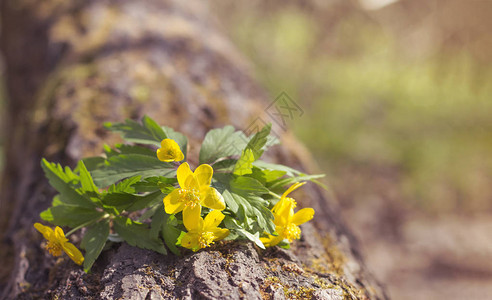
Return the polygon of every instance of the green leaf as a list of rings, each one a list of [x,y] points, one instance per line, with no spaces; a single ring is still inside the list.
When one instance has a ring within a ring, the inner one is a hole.
[[[280,242],[277,246],[279,246],[281,248],[286,249],[290,249],[290,243],[286,240],[284,240]]]
[[[290,185],[298,182],[307,181],[313,181],[316,179],[321,178],[325,176],[324,174],[316,174],[314,175],[305,175],[293,177],[277,179],[269,183],[268,188],[271,190],[277,190],[287,185]]]
[[[57,195],[53,197],[52,204],[53,207],[56,206],[65,204],[60,200],[60,196],[58,195]]]
[[[251,218],[251,225],[253,228],[255,224],[260,228],[258,229],[261,233],[266,232],[270,233],[274,232],[275,228],[273,221],[274,218],[272,212],[268,208],[269,202],[261,197],[253,195],[241,196],[236,195],[238,194],[234,194],[234,199],[239,200],[240,206],[244,208],[245,218],[245,222],[248,216]]]
[[[79,183],[79,176],[74,173],[67,167],[63,168],[60,164],[52,163],[48,162],[47,160],[43,158],[41,162],[41,165],[44,171],[45,171],[47,177],[52,174],[56,176],[57,178],[58,179],[66,183],[75,184]]]
[[[253,178],[244,176],[238,176],[240,177],[233,178],[230,182],[231,191],[240,195],[253,194],[258,195],[265,194],[269,193],[268,189],[264,186],[257,180]]]
[[[128,207],[124,210],[131,212],[140,210],[144,209],[148,207],[152,207],[157,204],[163,202],[164,195],[163,195],[161,191],[156,191],[143,196],[139,196],[135,202],[129,207]]]
[[[136,191],[133,185],[140,182],[142,176],[138,175],[123,180],[116,185],[114,184],[109,187],[107,191],[109,193],[135,193]]]
[[[241,131],[235,131],[234,127],[230,126],[226,126],[223,128],[213,129],[209,131],[205,137],[200,150],[199,159],[200,164],[207,163],[211,164],[220,158],[235,155],[240,155],[242,150],[244,149],[247,143],[248,139]]]
[[[184,155],[184,160],[186,160],[187,156],[187,150],[188,140],[186,136],[180,133],[175,131],[171,128],[170,127],[162,126],[162,129],[168,137],[169,138],[174,140],[179,145],[181,150]]]
[[[103,147],[104,153],[107,158],[109,158],[113,156],[116,156],[120,154],[120,152],[115,149],[111,148],[110,146],[105,144]]]
[[[124,123],[115,123],[117,124],[106,123],[105,126],[108,130],[120,133],[123,138],[127,141],[142,144],[147,144],[154,145],[160,147],[161,140],[167,138],[167,136],[160,126],[153,120],[150,117],[146,116],[142,120],[142,124],[132,120],[127,119]]]
[[[153,176],[155,177],[151,177],[145,178],[145,180],[134,184],[133,186],[137,192],[153,192],[159,190],[164,191],[162,190],[167,190],[168,188],[172,188],[174,189],[173,185],[177,183],[177,179],[175,178],[168,178],[161,176]]]
[[[88,171],[90,172],[104,165],[105,161],[105,158],[98,156],[94,157],[91,157],[85,158],[82,160],[84,163]]]
[[[116,147],[115,145],[117,151],[118,149],[119,154],[137,154],[149,156],[154,157],[156,157],[156,150],[151,149],[144,147],[136,145],[117,144]]]
[[[179,250],[176,246],[176,244],[180,235],[181,231],[177,228],[172,223],[173,218],[176,218],[172,215],[169,215],[165,214],[165,217],[162,224],[162,238],[163,238],[166,245],[171,251],[173,253],[178,256],[182,254],[180,252]]]
[[[276,180],[284,176],[286,173],[285,171],[271,170],[262,170],[257,167],[252,167],[252,173],[247,177],[251,177],[255,179],[256,179],[264,185],[266,186],[269,182]]]
[[[261,232],[266,232],[270,233],[275,230],[275,226],[273,223],[273,215],[267,207],[269,203],[261,197],[249,194],[250,195],[241,195],[225,190],[222,194],[228,208],[234,213],[235,213],[239,221],[244,222],[248,216],[254,219],[254,221],[259,227]]]
[[[163,203],[160,203],[155,210],[153,215],[152,218],[150,232],[150,237],[153,238],[158,238],[162,225],[165,219],[167,219],[166,214],[164,210],[164,206]]]
[[[214,175],[217,171],[222,172],[233,172],[234,169],[237,162],[237,159],[223,159],[225,160],[221,160],[213,164],[212,166],[214,170]]]
[[[134,194],[126,193],[108,193],[104,195],[103,196],[102,201],[103,205],[107,208],[112,207],[116,209],[117,213],[118,214],[125,210],[136,202],[138,198],[138,196]]]
[[[109,220],[107,219],[93,225],[87,229],[87,231],[84,236],[81,243],[81,248],[86,250],[84,258],[84,270],[87,274],[96,260],[98,258],[106,243],[110,230]]]
[[[271,130],[271,124],[268,124],[261,130],[254,135],[248,143],[246,147],[242,152],[241,156],[236,165],[233,173],[237,175],[243,175],[252,173],[252,163],[260,158],[264,151],[263,148],[266,144]]]
[[[176,241],[176,245],[181,246],[182,246],[182,239],[186,234],[186,232],[182,231],[180,231],[179,235]]]
[[[88,198],[84,196],[75,189],[75,184],[79,183],[80,178],[76,175],[67,167],[63,171],[61,165],[48,162],[46,159],[42,159],[41,165],[45,174],[48,179],[50,184],[60,193],[60,201],[64,202],[65,204],[74,205],[87,208],[91,208],[95,207],[95,203],[94,203]]]
[[[144,127],[148,129],[148,130],[154,138],[155,140],[159,142],[159,146],[161,140],[168,138],[168,136],[164,131],[157,123],[157,122],[147,116],[143,116],[142,123]]]
[[[258,160],[253,163],[253,165],[263,170],[267,169],[268,170],[273,170],[282,171],[286,172],[286,176],[292,176],[298,175],[303,173],[299,171],[289,167],[283,165],[271,163],[267,163],[267,162],[260,160]]]
[[[160,190],[146,195],[138,195],[126,193],[108,193],[103,196],[102,203],[107,207],[114,207],[118,212],[127,211],[135,211],[143,209],[157,203],[162,200],[163,196]]]
[[[60,205],[53,207],[49,208],[49,213],[46,211],[42,213],[42,219],[49,218],[49,214],[51,213],[51,218],[50,222],[58,226],[67,226],[73,228],[77,227],[81,225],[95,221],[101,218],[104,214],[104,212],[101,212],[94,209],[89,209],[76,206]]]
[[[126,155],[120,155],[111,157],[107,159],[105,167],[93,171],[92,174],[94,180],[97,186],[102,188],[110,185],[122,179],[133,177],[139,175],[143,177],[157,176],[174,177],[176,172],[176,171],[171,164],[159,161],[157,157],[153,157],[136,154],[130,154]]]
[[[271,123],[266,125],[261,130],[254,135],[248,143],[246,147],[246,149],[251,149],[254,155],[256,161],[260,158],[263,153],[264,149],[262,148],[266,145],[271,129],[272,125]]]
[[[255,161],[255,157],[252,150],[247,148],[242,153],[234,168],[233,173],[236,175],[244,175],[253,173],[252,169],[253,165],[251,163]]]
[[[256,220],[255,221],[258,225],[261,228],[262,232],[273,233],[275,230],[275,225],[273,222],[274,217],[272,213],[268,208],[263,205],[258,205],[252,204],[253,210],[253,214],[252,218],[256,216]],[[263,203],[263,199],[258,197],[253,201],[260,203]]]
[[[119,236],[132,246],[136,246],[141,248],[146,249],[152,250],[162,254],[168,254],[162,242],[158,239],[152,238],[150,235],[150,231],[147,225],[135,222],[128,218],[123,216],[119,216],[114,219],[114,229]]]
[[[214,184],[222,195],[226,203],[227,208],[235,214],[239,221],[244,222],[250,216],[260,228],[262,232],[274,232],[273,216],[270,210],[268,208],[271,203],[260,196],[269,192],[259,181],[253,178],[244,176],[237,177],[230,174],[214,174],[215,181]]]
[[[137,220],[138,222],[142,222],[153,217],[155,213],[159,210],[160,206],[163,205],[162,201],[159,202],[154,204],[140,216]]]
[[[281,177],[283,177],[286,173],[285,171],[273,170],[262,170],[263,176],[266,182],[270,182],[280,178]]]
[[[82,189],[85,193],[85,191],[89,192],[93,192],[97,194],[99,193],[99,190],[94,183],[92,178],[83,161],[82,160],[78,162],[77,168],[80,174],[80,180],[82,187]]]
[[[41,219],[48,222],[53,223],[54,218],[51,212],[51,208],[48,208],[40,213],[40,215]]]
[[[272,172],[275,171],[286,172],[284,174],[292,178],[280,178],[267,180],[267,187],[271,190],[276,192],[284,186],[303,181],[312,181],[326,189],[328,188],[324,185],[316,180],[316,179],[324,177],[326,175],[322,174],[308,175],[301,172],[292,168],[282,165],[278,164],[263,162],[265,161],[258,160],[253,163],[254,166],[259,168],[263,170],[264,172],[268,171]]]
[[[221,193],[223,197],[227,207],[229,209],[234,213],[237,214],[239,209],[239,207],[241,204],[241,199],[234,199],[235,196],[239,196],[238,195],[230,193],[229,190],[225,190]],[[242,221],[245,218],[241,218]]]
[[[262,249],[266,249],[264,245],[259,238],[259,233],[257,232],[254,234],[250,233],[237,223],[237,221],[232,218],[228,216],[226,216],[224,220],[224,223],[227,228],[237,233],[247,239],[254,242],[256,245]]]

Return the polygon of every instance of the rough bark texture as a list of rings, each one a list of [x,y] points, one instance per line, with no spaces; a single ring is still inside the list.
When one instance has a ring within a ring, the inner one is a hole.
[[[195,298],[216,299],[282,299],[286,298],[329,299],[385,299],[384,291],[363,265],[356,242],[338,217],[336,203],[313,184],[297,196],[301,206],[315,207],[315,221],[302,227],[303,236],[289,251],[274,248],[263,251],[248,243],[222,243],[210,249],[188,254],[183,257],[165,256],[123,244],[105,251],[95,264],[92,274],[86,274],[67,259],[54,260],[41,249],[41,237],[31,225],[39,219],[38,213],[48,206],[54,193],[44,178],[39,165],[40,157],[70,165],[80,158],[101,153],[103,143],[111,144],[117,141],[116,137],[103,131],[102,124],[107,121],[119,122],[127,118],[140,119],[145,113],[163,124],[185,133],[190,139],[190,161],[197,157],[198,146],[207,130],[228,124],[244,128],[262,114],[270,101],[250,77],[247,65],[210,21],[210,8],[199,2],[114,0],[110,1],[2,0],[2,49],[6,60],[9,101],[7,127],[7,162],[2,184],[0,228],[4,236],[2,248],[2,297],[72,299],[78,298],[127,299]],[[268,151],[269,159],[309,171],[310,156],[289,133],[282,133],[283,146]]]

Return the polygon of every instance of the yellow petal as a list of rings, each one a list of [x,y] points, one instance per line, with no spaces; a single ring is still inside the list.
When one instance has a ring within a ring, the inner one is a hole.
[[[197,205],[193,207],[194,208],[188,206],[184,208],[183,213],[183,222],[187,230],[189,231],[201,229],[203,228],[203,220],[200,215],[201,213],[201,205]]]
[[[206,232],[208,230],[206,229],[211,229],[216,227],[221,223],[225,216],[224,214],[217,210],[213,210],[205,217],[204,222],[203,228]]]
[[[164,206],[166,214],[174,214],[183,210],[185,206],[183,202],[181,201],[179,193],[180,189],[175,189],[163,199]]]
[[[299,225],[309,221],[313,218],[315,212],[313,208],[303,208],[293,215],[291,222],[295,224],[295,225]]]
[[[186,183],[188,178],[193,175],[193,173],[190,168],[189,164],[186,162],[180,165],[177,170],[177,179],[179,184],[181,188],[185,188],[187,187]]]
[[[179,161],[183,159],[184,157],[179,146],[174,140],[170,139],[163,139],[161,142],[161,148],[157,150],[157,157],[162,161],[168,162],[175,161]]]
[[[214,241],[218,241],[223,239],[229,235],[230,231],[228,229],[216,228],[212,230],[212,231],[214,235]]]
[[[180,151],[176,153],[176,156],[175,161],[182,161],[184,159],[184,155],[182,151],[181,150],[181,149],[178,150]]]
[[[166,151],[161,148],[159,148],[158,150],[157,148],[156,154],[158,158],[160,161],[169,162],[173,161],[173,159]]]
[[[266,247],[271,247],[276,245],[282,241],[284,239],[280,236],[274,236],[270,235],[266,238],[264,237],[260,238],[260,240],[265,246]]]
[[[214,188],[210,187],[205,187],[201,189],[201,194],[202,200],[201,204],[206,207],[217,210],[221,210],[225,209],[225,202],[222,195]]]
[[[200,187],[205,186],[210,186],[212,177],[213,175],[213,169],[210,165],[206,164],[201,164],[203,165],[198,166],[194,173],[194,174],[198,181],[198,183]]]
[[[188,189],[192,190],[199,191],[200,188],[199,187],[198,181],[195,175],[193,174],[189,176],[188,176],[185,182],[185,187]]]
[[[273,212],[271,213],[277,214],[281,211],[285,209],[285,207],[291,204],[292,204],[290,207],[294,208],[296,205],[296,203],[294,199],[287,197],[282,197],[274,206],[271,211]]]
[[[189,249],[196,249],[199,247],[198,244],[198,234],[195,232],[188,232],[182,237],[181,242],[181,246],[182,246]]]
[[[272,213],[276,213],[280,207],[286,203],[284,200],[284,198],[282,198],[273,206],[272,210],[271,208]]]
[[[299,182],[294,184],[290,187],[289,187],[287,191],[283,193],[284,194],[280,197],[283,198],[284,198],[292,192],[303,185],[307,183],[305,182]]]
[[[68,242],[64,242],[66,243],[62,243],[61,245],[64,251],[76,264],[80,265],[83,263],[84,259],[84,258],[82,254],[79,249],[78,249],[72,244]]]
[[[173,150],[180,150],[180,148],[176,141],[175,141],[171,139],[163,139],[165,140],[161,141],[161,145],[163,148],[167,148]]]
[[[260,240],[266,247],[266,244],[268,244],[273,236],[269,235],[269,237],[261,237]]]
[[[64,232],[63,231],[60,227],[57,226],[54,231],[55,236],[56,240],[60,242],[61,243],[68,241],[68,240],[65,236]]]
[[[46,240],[50,240],[50,239],[54,233],[53,229],[47,226],[45,226],[39,223],[35,223],[34,226],[43,236]]]
[[[274,224],[278,226],[286,226],[294,214],[294,208],[293,210],[294,205],[293,201],[289,201],[288,199],[285,199],[286,203],[280,206],[274,214]],[[279,200],[282,201],[284,200]]]
[[[163,139],[160,144],[161,144],[161,148],[169,148],[171,139]]]

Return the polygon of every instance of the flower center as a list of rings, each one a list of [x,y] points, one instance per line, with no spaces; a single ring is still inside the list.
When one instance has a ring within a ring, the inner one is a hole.
[[[288,197],[287,197],[284,199],[292,203],[292,208],[296,208],[297,204],[295,200],[295,199]]]
[[[200,203],[200,198],[199,193],[197,190],[193,189],[180,189],[179,193],[180,199],[180,201],[184,202],[186,207],[187,206],[193,208]]]
[[[173,157],[176,156],[175,153],[174,149],[169,149],[167,152],[167,154],[169,157]]]
[[[214,238],[214,234],[211,232],[202,232],[199,237],[198,239],[198,243],[201,249],[209,246],[215,242],[213,242]]]
[[[292,223],[289,223],[284,229],[282,233],[282,236],[287,239],[291,242],[295,239],[299,239],[300,237],[301,232],[300,228],[296,225]]]
[[[61,256],[62,252],[62,248],[60,244],[58,242],[54,241],[50,241],[48,240],[46,245],[46,249],[48,250],[50,254],[56,257]]]

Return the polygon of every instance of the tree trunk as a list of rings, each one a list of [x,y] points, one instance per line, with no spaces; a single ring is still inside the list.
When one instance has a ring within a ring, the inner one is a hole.
[[[53,259],[40,248],[41,237],[32,226],[39,218],[39,212],[49,206],[54,192],[45,179],[39,164],[42,157],[71,166],[80,158],[101,153],[103,144],[113,144],[118,139],[101,128],[105,121],[120,122],[127,118],[140,119],[145,113],[162,124],[184,132],[190,139],[190,161],[198,156],[198,146],[209,129],[230,124],[242,130],[256,120],[271,121],[265,110],[271,102],[249,75],[248,66],[210,21],[209,8],[200,2],[104,0],[56,1],[2,0],[2,48],[5,59],[8,97],[6,151],[6,167],[2,181],[0,228],[3,236],[1,251],[3,298],[32,298],[157,299],[161,298],[254,299],[312,298],[317,299],[385,299],[384,291],[364,266],[356,242],[340,219],[337,207],[332,198],[313,184],[306,187],[298,199],[301,205],[316,209],[315,219],[302,227],[302,239],[295,242],[290,250],[274,248],[261,250],[246,242],[223,243],[184,257],[165,256],[123,244],[104,251],[94,266],[91,274],[86,274],[67,259]],[[271,160],[309,171],[310,156],[289,133],[277,127],[276,131],[284,144],[267,152]]]

